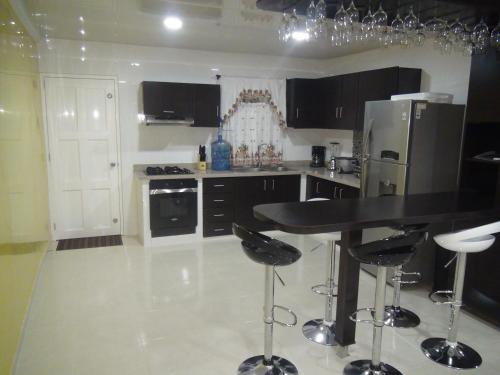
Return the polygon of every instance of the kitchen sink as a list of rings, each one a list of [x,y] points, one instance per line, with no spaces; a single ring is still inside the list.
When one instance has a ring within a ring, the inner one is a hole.
[[[233,171],[238,172],[279,172],[289,171],[293,170],[285,166],[272,166],[266,167],[268,166],[264,167],[237,167],[233,168]]]

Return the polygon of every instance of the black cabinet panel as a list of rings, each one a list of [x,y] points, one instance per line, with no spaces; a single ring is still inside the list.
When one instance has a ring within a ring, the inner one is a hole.
[[[318,118],[319,83],[314,79],[291,79],[286,82],[287,110],[287,120],[288,126],[296,128],[317,128],[319,119]]]
[[[392,95],[416,92],[420,92],[421,73],[420,69],[393,67],[382,69],[322,78],[318,79],[293,79],[287,80],[287,122],[289,127],[296,128],[320,128],[358,130],[363,129],[364,107],[366,101],[383,100],[388,100]]]
[[[249,226],[255,229],[261,228],[263,223],[254,218],[253,213],[253,207],[256,205],[266,203],[268,183],[265,177],[244,177],[235,179],[235,221],[240,224]]]
[[[194,127],[219,127],[220,107],[220,85],[196,84],[194,90],[195,90],[194,103]]]
[[[216,127],[219,125],[220,105],[220,85],[206,84],[195,84],[168,82],[154,82],[146,81],[141,83],[142,105],[142,110],[145,115],[153,117],[157,119],[186,119],[190,118],[194,120],[194,126],[199,127]]]
[[[355,74],[342,75],[342,88],[340,105],[339,112],[339,120],[334,128],[351,130],[355,128],[358,110],[358,96],[359,74],[355,73]]]
[[[306,198],[309,199],[316,198],[339,199],[359,198],[360,194],[360,190],[356,188],[341,184],[321,178],[310,176],[308,176],[307,181],[307,187]]]

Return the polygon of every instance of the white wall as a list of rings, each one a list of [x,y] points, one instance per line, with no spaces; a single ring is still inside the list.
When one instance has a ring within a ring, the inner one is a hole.
[[[469,79],[471,58],[463,56],[463,54],[454,52],[450,55],[444,55],[432,46],[432,41],[427,41],[423,47],[404,49],[398,46],[372,50],[365,52],[336,58],[326,61],[325,71],[330,75],[343,74],[367,70],[396,66],[412,68],[419,68],[423,69],[421,90],[426,91],[450,93],[455,96],[454,104],[465,104],[467,100],[467,95]]]
[[[423,69],[422,89],[426,91],[449,92],[455,94],[455,103],[465,103],[469,77],[470,59],[458,54],[444,56],[429,43],[425,47],[403,50],[398,47],[375,50],[328,60],[314,60],[267,56],[223,53],[90,42],[86,42],[85,62],[80,61],[82,42],[65,40],[52,40],[50,50],[44,42],[39,44],[41,73],[115,76],[119,81],[119,111],[121,134],[121,159],[125,234],[132,235],[137,233],[137,210],[134,197],[132,168],[134,164],[179,163],[196,161],[197,145],[210,143],[215,133],[213,129],[173,127],[144,127],[137,123],[139,83],[146,80],[210,83],[216,82],[211,68],[219,68],[221,75],[278,78],[307,77],[318,77],[393,66],[415,67]],[[342,143],[343,154],[350,154],[352,150],[352,131],[316,130],[312,131],[288,129],[284,145],[284,156],[286,160],[302,160],[310,158],[311,144],[326,144],[334,140]],[[132,62],[139,62],[139,67],[130,66]]]
[[[322,61],[251,55],[222,53],[104,43],[86,42],[85,61],[80,61],[82,42],[66,40],[52,40],[50,50],[44,42],[39,45],[41,73],[109,76],[117,77],[119,81],[119,116],[121,135],[121,161],[125,234],[133,235],[137,233],[137,212],[133,182],[133,164],[177,163],[196,162],[199,143],[209,145],[215,134],[215,129],[179,127],[147,127],[140,125],[137,117],[139,84],[144,80],[202,83],[215,83],[215,73],[210,69],[217,67],[222,75],[277,78],[296,77],[317,77],[323,75]],[[302,160],[310,158],[312,144],[326,144],[331,140],[342,141],[344,153],[350,153],[352,146],[352,132],[347,131],[317,130],[313,131],[288,129],[284,145],[284,156],[286,160]],[[140,63],[139,67],[130,66],[132,62]]]

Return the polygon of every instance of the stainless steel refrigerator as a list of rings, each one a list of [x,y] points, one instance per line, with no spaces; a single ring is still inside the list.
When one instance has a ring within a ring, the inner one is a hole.
[[[361,194],[365,197],[373,197],[387,195],[399,195],[451,191],[458,189],[464,127],[465,105],[442,104],[416,100],[402,100],[398,101],[380,101],[366,102],[365,108],[361,181]],[[421,272],[425,281],[430,281],[434,272],[434,259],[435,247],[430,239],[405,270]],[[378,239],[395,232],[389,228],[363,230],[363,243]],[[446,224],[434,225],[429,234],[445,230]],[[374,274],[374,267],[362,267],[369,272]]]

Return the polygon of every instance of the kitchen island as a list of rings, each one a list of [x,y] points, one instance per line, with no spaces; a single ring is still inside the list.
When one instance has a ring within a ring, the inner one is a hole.
[[[352,199],[311,202],[300,202],[269,204],[254,207],[254,214],[257,219],[274,223],[275,228],[288,233],[303,234],[342,232],[337,304],[336,323],[336,333],[339,344],[344,348],[355,343],[356,324],[349,319],[349,315],[357,310],[359,271],[359,263],[349,255],[347,249],[360,243],[363,229],[369,228],[398,226],[402,225],[447,222],[454,223],[463,220],[489,220],[494,221],[500,219],[500,200],[492,195],[465,193],[438,193],[401,196],[389,196],[360,199]]]

